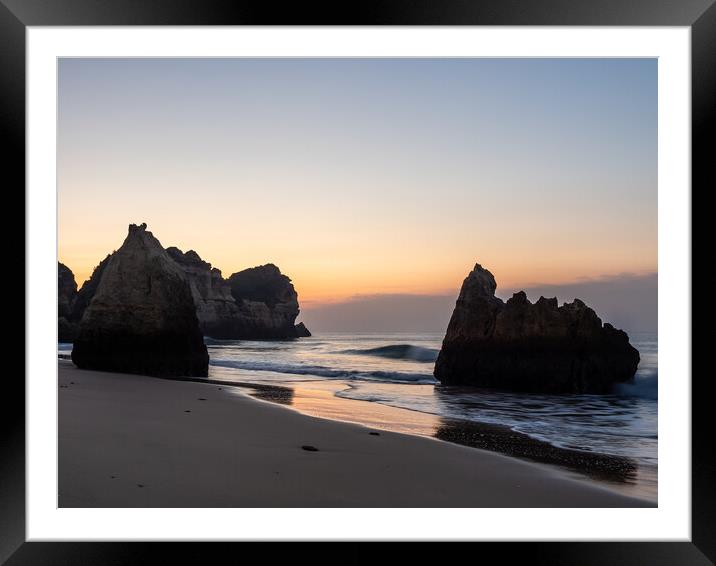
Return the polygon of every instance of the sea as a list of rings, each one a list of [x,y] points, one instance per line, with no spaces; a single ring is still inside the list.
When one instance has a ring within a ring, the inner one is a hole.
[[[559,448],[622,457],[634,462],[644,473],[639,474],[637,494],[656,499],[658,387],[658,334],[630,332],[630,342],[639,350],[641,360],[633,383],[619,385],[610,394],[554,395],[502,392],[492,390],[443,386],[433,378],[432,373],[444,333],[317,333],[311,337],[285,341],[205,340],[210,354],[210,378],[221,381],[321,390],[338,400],[359,400],[452,420],[501,425]],[[358,421],[349,409],[326,411],[330,417],[348,421]],[[382,422],[385,428],[404,432],[401,422]],[[60,350],[71,350],[71,344],[60,344]],[[394,414],[397,421],[404,412],[395,410]]]

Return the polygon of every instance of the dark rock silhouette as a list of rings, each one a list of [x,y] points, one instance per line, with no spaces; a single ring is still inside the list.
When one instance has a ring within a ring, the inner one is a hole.
[[[105,267],[110,259],[111,253],[95,268],[91,276],[78,291],[74,276],[70,269],[62,263],[58,263],[58,342],[73,342],[77,336],[80,321],[86,309],[95,293]]]
[[[298,323],[300,324],[295,325],[295,331],[296,337],[308,337],[312,336],[312,335],[303,322]]]
[[[146,228],[146,223],[138,226],[132,224],[123,245],[102,264],[94,292],[83,314],[72,352],[72,360],[79,368],[163,376],[206,376],[208,371],[208,355],[200,329],[189,284],[183,270],[172,260],[156,238]]]
[[[72,310],[72,320],[79,322],[97,290],[103,273],[113,254],[108,254],[95,268],[91,276],[81,287],[76,295]]]
[[[548,299],[542,297],[533,305],[523,292],[516,293],[505,303],[495,296],[496,281],[489,271],[477,265],[464,281],[435,366],[434,376],[446,385],[463,385],[531,392],[570,393],[606,393],[616,383],[631,380],[639,364],[639,353],[630,344],[626,333],[602,322],[595,312],[578,299],[559,307],[556,298]]]
[[[282,274],[276,266],[271,264],[241,271],[227,280],[222,277],[222,272],[203,260],[195,251],[190,250],[185,253],[175,247],[165,249],[169,257],[182,268],[189,283],[201,331],[206,336],[222,339],[283,339],[312,336],[303,323],[293,325],[299,312],[297,295],[289,278]],[[60,263],[58,267],[59,313],[59,342],[72,342],[76,337],[80,320],[96,293],[105,270],[116,251],[104,258],[78,292],[72,271]]]
[[[58,342],[72,342],[76,336],[77,332],[77,325],[75,320],[72,315],[72,311],[77,293],[77,287],[74,275],[70,269],[63,264],[58,262]]]
[[[220,270],[213,267],[192,250],[184,252],[175,247],[169,247],[166,252],[185,272],[189,280],[201,329],[205,336],[221,339],[285,339],[311,335],[303,324],[295,325],[295,320],[299,313],[297,294],[289,278],[281,273],[275,265],[269,264],[244,270],[224,279]]]
[[[299,313],[298,297],[289,277],[281,273],[278,267],[272,264],[268,264],[247,269],[231,275],[228,279],[232,295],[243,315],[237,323],[238,337],[273,338],[293,338],[297,336],[294,322]]]

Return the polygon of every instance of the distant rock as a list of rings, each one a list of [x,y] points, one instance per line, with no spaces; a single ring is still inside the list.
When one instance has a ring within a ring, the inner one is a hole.
[[[298,323],[300,324],[295,325],[295,332],[297,337],[308,337],[312,336],[312,335],[303,322]]]
[[[241,312],[241,317],[236,327],[238,333],[236,337],[273,339],[296,338],[295,320],[299,313],[298,296],[289,278],[281,273],[278,267],[272,264],[267,264],[262,266],[246,269],[231,275],[228,280],[232,295]]]
[[[102,275],[113,254],[108,254],[95,268],[91,276],[82,286],[77,293],[72,310],[72,320],[79,322],[83,316],[84,312],[91,301],[99,285]]]
[[[185,272],[171,258],[144,224],[137,226],[132,224],[123,245],[102,264],[91,299],[84,311],[72,352],[72,360],[79,368],[163,376],[206,376],[208,371],[208,355],[199,326],[191,291]]]
[[[62,317],[69,318],[77,290],[77,285],[73,273],[68,267],[63,264],[58,262],[58,315]]]
[[[105,267],[110,259],[111,253],[96,267],[91,276],[78,291],[74,276],[71,270],[62,263],[58,263],[58,342],[73,342],[77,335],[80,321],[96,290]]]
[[[169,247],[166,252],[184,271],[189,282],[201,331],[206,336],[220,339],[233,337],[232,332],[234,321],[240,317],[241,313],[232,296],[230,286],[223,278],[220,270],[213,268],[210,263],[203,261],[195,251],[190,250],[185,253],[175,247]]]
[[[168,255],[183,269],[189,280],[201,329],[205,336],[220,339],[285,339],[311,335],[303,324],[294,325],[299,309],[297,294],[289,278],[281,273],[277,266],[271,264],[247,269],[232,275],[227,279],[223,279],[221,271],[213,267],[192,250],[183,252],[174,246],[167,249]]]
[[[68,267],[63,264],[58,262],[58,342],[72,342],[76,336],[77,330],[77,325],[72,316],[72,311],[77,292],[77,287],[73,272]]]
[[[639,353],[630,343],[626,333],[602,322],[594,311],[578,299],[558,307],[557,298],[547,299],[542,297],[533,305],[523,292],[516,293],[505,303],[495,296],[496,283],[492,274],[478,264],[464,281],[435,366],[434,376],[445,385],[464,385],[520,391],[559,393],[606,393],[614,384],[632,379],[639,363]]]

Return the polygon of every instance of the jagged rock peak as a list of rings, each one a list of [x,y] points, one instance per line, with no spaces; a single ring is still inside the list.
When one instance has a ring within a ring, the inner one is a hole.
[[[489,270],[485,269],[478,263],[476,263],[473,269],[469,274],[464,283],[463,288],[467,287],[474,291],[474,292],[483,294],[487,296],[494,297],[495,292],[497,287],[495,279],[493,275]]]
[[[199,266],[211,270],[212,268],[211,264],[203,260],[195,250],[189,250],[186,252],[182,252],[182,250],[176,247],[172,246],[165,249],[173,260],[183,266]]]

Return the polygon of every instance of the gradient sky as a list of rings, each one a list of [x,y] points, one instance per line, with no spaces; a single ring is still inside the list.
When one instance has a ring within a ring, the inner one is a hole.
[[[655,59],[100,59],[59,60],[58,186],[59,190],[59,259],[73,270],[80,284],[105,255],[121,245],[129,223],[145,222],[164,245],[194,250],[228,275],[245,267],[273,262],[294,280],[303,309],[344,301],[356,295],[453,293],[477,261],[493,272],[502,288],[557,284],[621,274],[649,274],[657,271],[657,63]]]

